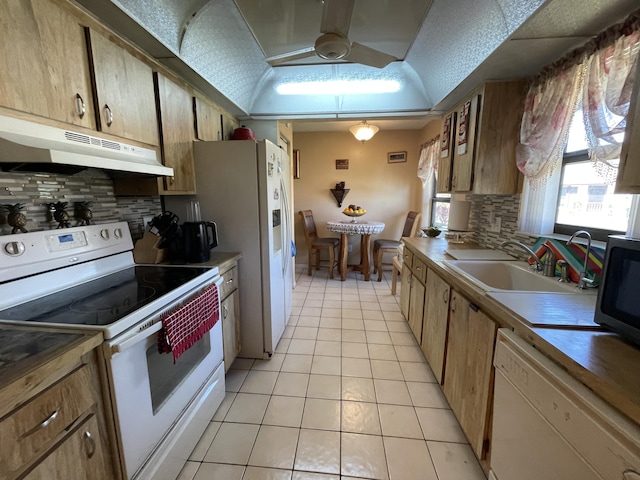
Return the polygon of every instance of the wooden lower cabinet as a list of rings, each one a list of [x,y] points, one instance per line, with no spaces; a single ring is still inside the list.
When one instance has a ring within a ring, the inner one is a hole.
[[[223,262],[219,267],[223,282],[220,292],[221,304],[221,313],[225,372],[228,371],[241,349],[240,318],[239,295],[238,287],[239,283],[238,275],[237,260]]]
[[[111,469],[107,465],[99,433],[98,422],[95,415],[91,414],[76,428],[40,463],[25,478],[29,480],[74,479],[112,479]]]
[[[438,382],[442,384],[444,371],[449,315],[450,286],[438,275],[433,270],[429,270],[427,274],[425,299],[422,332],[421,348]]]
[[[450,304],[449,329],[443,387],[444,393],[472,448],[479,459],[485,458],[487,452],[491,405],[493,390],[493,374],[492,362],[498,325],[458,292],[452,289]]]
[[[409,306],[408,323],[419,345],[422,338],[423,319],[423,315],[425,304],[425,286],[421,283],[416,275],[413,275],[411,281],[411,285],[409,297]]]
[[[240,332],[240,324],[239,319],[236,313],[239,311],[239,298],[238,291],[236,290],[226,298],[222,303],[222,315],[223,347],[224,351],[225,373],[229,369],[241,349]]]
[[[410,300],[411,284],[413,275],[409,267],[404,262],[401,277],[400,306],[401,312],[406,319],[410,318],[409,317],[409,310]]]
[[[66,350],[62,347],[59,354],[51,356],[41,365],[28,369],[12,383],[0,386],[0,398],[6,401],[0,403],[0,480],[47,480],[54,479],[77,480],[117,480],[121,478],[117,467],[117,456],[114,440],[115,432],[110,430],[111,418],[107,419],[106,397],[103,393],[98,356],[95,348],[102,340],[101,334],[87,340],[80,340]]]

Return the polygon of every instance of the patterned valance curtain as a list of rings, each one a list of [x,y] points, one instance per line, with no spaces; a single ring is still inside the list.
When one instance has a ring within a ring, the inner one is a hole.
[[[640,31],[636,20],[635,30],[619,37],[609,45],[596,51],[590,56],[586,73],[582,104],[590,158],[596,162],[596,167],[601,176],[610,183],[614,183],[617,175],[617,161],[620,157],[622,140],[626,125],[626,117],[629,107],[631,94],[636,77],[638,54],[640,47]],[[616,160],[615,165],[609,162]]]
[[[421,145],[420,155],[419,159],[417,175],[421,180],[424,188],[436,172],[439,158],[439,141],[440,137],[438,134],[436,137]]]
[[[640,47],[640,10],[630,15],[624,23],[613,26],[582,47],[545,69],[531,84],[526,97],[520,135],[520,144],[516,153],[517,166],[533,187],[543,185],[559,163],[565,147],[571,118],[582,101],[585,126],[591,159],[605,162],[619,157],[621,137],[626,125],[625,119],[629,106],[629,100],[635,77],[635,67]]]

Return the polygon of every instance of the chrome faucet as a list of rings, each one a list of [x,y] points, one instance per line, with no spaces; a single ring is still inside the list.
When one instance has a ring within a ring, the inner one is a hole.
[[[579,230],[574,232],[566,243],[568,245],[574,243],[574,238],[580,235],[584,235],[587,240],[587,248],[582,271],[580,274],[578,285],[578,288],[582,289],[595,286],[593,279],[588,278],[587,271],[587,267],[590,254],[591,246],[591,236],[589,232],[585,230]]]
[[[542,272],[544,267],[543,263],[533,250],[524,244],[520,242],[513,240],[508,240],[501,243],[500,246],[503,247],[509,245],[517,246],[526,251],[534,260],[536,265],[536,269],[538,272]]]

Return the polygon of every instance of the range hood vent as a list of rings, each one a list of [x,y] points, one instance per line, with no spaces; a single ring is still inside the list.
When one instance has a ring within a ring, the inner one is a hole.
[[[155,150],[99,138],[94,136],[0,115],[0,163],[6,170],[17,171],[75,172],[89,167],[121,172],[158,176],[173,176],[173,169],[164,166],[158,162]]]

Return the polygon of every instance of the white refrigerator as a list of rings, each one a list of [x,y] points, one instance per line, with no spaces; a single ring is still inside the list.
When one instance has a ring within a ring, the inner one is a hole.
[[[219,244],[213,251],[228,252],[239,252],[243,255],[238,265],[241,336],[241,350],[239,356],[250,358],[269,358],[274,351],[283,333],[291,311],[293,274],[292,261],[292,204],[289,190],[291,170],[289,157],[281,148],[268,141],[239,140],[226,141],[194,142],[197,200],[200,204],[202,220],[216,222]],[[186,219],[186,205],[193,197],[165,197],[165,208]]]

